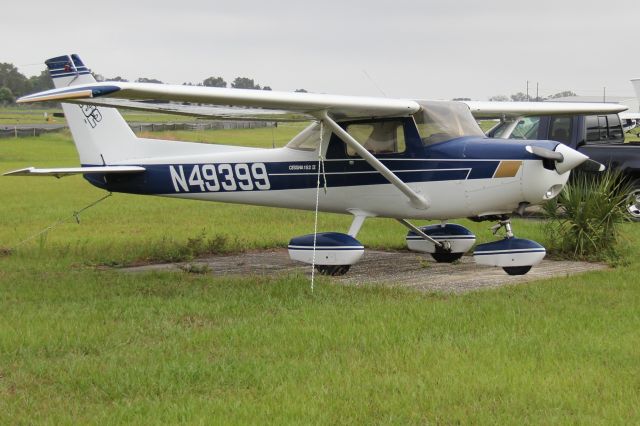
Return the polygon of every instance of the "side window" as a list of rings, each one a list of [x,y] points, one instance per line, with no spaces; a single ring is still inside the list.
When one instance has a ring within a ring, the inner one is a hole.
[[[487,136],[491,138],[508,138],[508,134],[506,137],[505,135],[506,131],[511,127],[512,121],[503,121],[494,126],[488,133],[487,131]]]
[[[553,117],[551,119],[549,131],[549,139],[567,144],[571,143],[571,139],[572,117]]]
[[[587,143],[592,142],[599,142],[607,139],[607,133],[606,116],[585,116],[586,130],[586,139]]]
[[[600,143],[620,143],[624,142],[623,132],[620,120],[617,114],[611,114],[607,116],[586,116],[586,124],[587,142]]]
[[[370,123],[359,123],[351,124],[346,127],[346,131],[369,151],[373,154],[395,154],[405,152],[406,148],[404,134],[403,121],[379,121]],[[346,150],[348,156],[355,157],[357,153],[347,145]]]
[[[611,114],[607,116],[608,128],[608,139],[613,143],[624,143],[624,136],[620,120],[618,114]]]

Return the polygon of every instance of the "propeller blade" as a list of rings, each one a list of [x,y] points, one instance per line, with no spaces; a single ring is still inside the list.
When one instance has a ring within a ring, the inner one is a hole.
[[[559,174],[563,174],[589,161],[589,157],[561,143],[556,146],[555,150],[551,150],[546,148],[529,145],[525,147],[526,151],[540,158],[554,161],[556,170]],[[600,171],[602,164],[593,161],[594,164],[586,166],[589,170]]]
[[[589,159],[582,163],[579,167],[578,165],[577,169],[588,172],[602,172],[606,170],[606,166],[594,160]]]
[[[545,148],[534,146],[528,146],[524,149],[528,152],[541,158],[561,162],[565,159],[562,153],[550,150]]]

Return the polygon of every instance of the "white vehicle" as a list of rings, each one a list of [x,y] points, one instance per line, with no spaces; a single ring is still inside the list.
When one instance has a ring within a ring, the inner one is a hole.
[[[324,274],[343,274],[361,257],[364,247],[356,238],[365,218],[377,216],[397,219],[410,229],[408,239],[413,249],[430,253],[439,261],[450,262],[462,256],[475,242],[475,237],[463,227],[446,223],[449,219],[469,217],[494,220],[506,231],[505,239],[476,246],[474,254],[479,263],[503,267],[509,274],[523,274],[543,259],[546,250],[537,243],[514,237],[509,220],[511,212],[556,197],[567,181],[570,170],[589,160],[586,156],[560,143],[549,141],[494,141],[485,137],[472,116],[496,105],[447,102],[341,96],[154,84],[109,82],[97,83],[77,55],[55,57],[46,62],[57,89],[22,97],[20,103],[60,100],[83,166],[79,167],[48,169],[26,168],[5,174],[30,176],[83,174],[90,183],[108,191],[341,213],[355,217],[348,233],[321,233],[293,238],[288,248],[293,259],[313,264]],[[213,117],[262,118],[287,120],[303,118],[314,122],[281,149],[261,149],[137,138],[117,110],[117,106]],[[625,107],[606,104],[561,104],[541,107],[544,114],[561,114],[592,112],[617,112]],[[407,219],[436,219],[442,223],[417,229]],[[519,115],[542,112],[538,104],[519,104]],[[186,102],[213,105],[207,108],[177,105]],[[144,100],[175,102],[167,104],[148,103]],[[229,105],[245,107],[230,110]],[[417,236],[424,244],[414,241]]]

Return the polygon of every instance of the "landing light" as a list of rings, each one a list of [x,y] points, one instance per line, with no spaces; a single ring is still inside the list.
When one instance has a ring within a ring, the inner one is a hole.
[[[545,193],[543,197],[544,200],[549,200],[555,197],[559,194],[563,187],[563,185],[556,184],[549,188]]]

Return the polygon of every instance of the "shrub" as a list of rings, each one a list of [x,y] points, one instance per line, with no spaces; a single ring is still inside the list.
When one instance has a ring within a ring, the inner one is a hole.
[[[144,256],[146,261],[155,262],[180,262],[189,261],[200,256],[224,253],[229,251],[228,240],[225,235],[219,234],[207,238],[204,229],[200,234],[188,239],[183,243],[170,238],[165,237],[161,240],[157,242],[151,243],[149,249]]]
[[[544,229],[551,251],[563,257],[588,260],[614,260],[620,257],[617,248],[619,237],[618,224],[628,220],[625,206],[630,184],[618,172],[607,171],[599,174],[576,172],[559,196],[543,205],[544,215],[549,219],[545,225]]]

